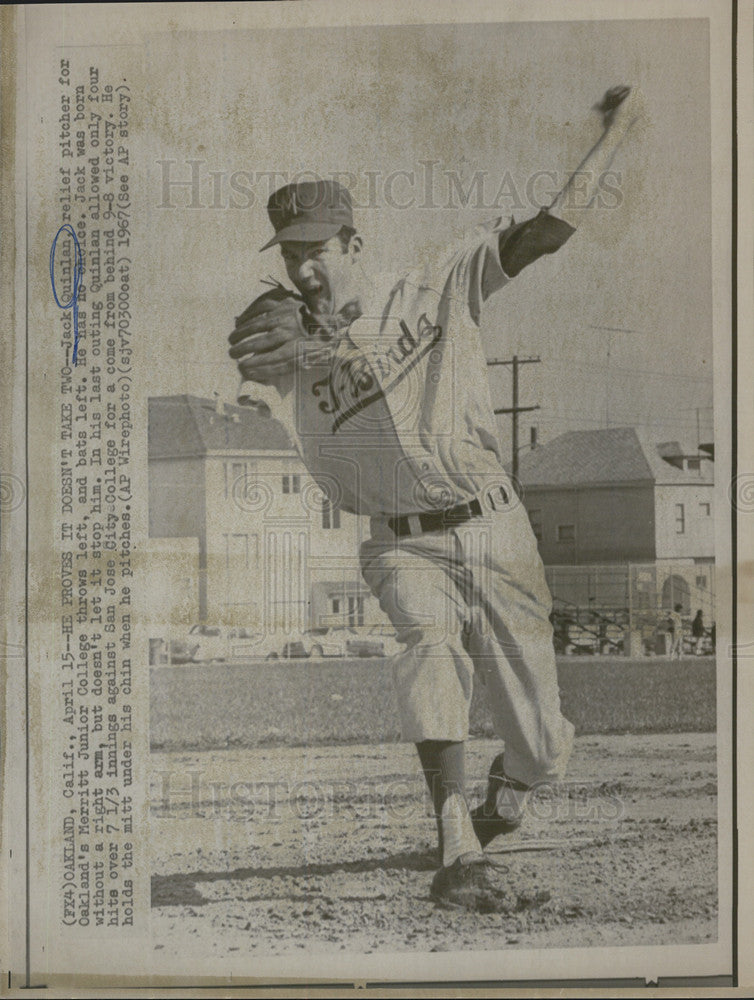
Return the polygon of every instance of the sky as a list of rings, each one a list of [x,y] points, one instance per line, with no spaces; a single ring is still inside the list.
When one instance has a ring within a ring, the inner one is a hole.
[[[133,115],[145,179],[142,200],[148,216],[142,264],[156,286],[148,320],[156,335],[150,395],[184,392],[234,399],[238,380],[225,346],[234,319],[262,289],[258,281],[268,275],[286,278],[277,251],[257,252],[271,233],[264,206],[271,189],[305,170],[321,176],[350,173],[359,229],[365,240],[365,266],[379,273],[399,274],[479,222],[505,213],[527,219],[555,187],[543,171],[554,172],[558,186],[601,134],[600,117],[592,108],[608,87],[622,82],[642,87],[649,110],[647,125],[630,134],[614,161],[614,187],[559,253],[533,264],[488,302],[481,324],[488,357],[540,356],[521,370],[521,405],[540,405],[536,414],[522,416],[522,442],[535,422],[542,442],[568,430],[634,424],[650,428],[660,441],[676,437],[694,447],[698,423],[703,441],[711,438],[713,331],[711,302],[709,78],[706,23],[701,20],[523,23],[258,30],[151,35],[140,68],[141,110]],[[510,368],[488,371],[495,406],[511,406]],[[485,183],[463,204],[447,175],[458,177],[465,190],[479,171]],[[198,206],[188,186],[165,189],[165,180],[191,180],[193,168],[200,180]],[[509,418],[500,417],[501,438],[509,448]],[[430,161],[435,178],[431,196],[425,180]],[[230,190],[231,174],[242,192]]]

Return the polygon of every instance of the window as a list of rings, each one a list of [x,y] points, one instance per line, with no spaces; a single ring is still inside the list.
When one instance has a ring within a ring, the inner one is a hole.
[[[236,490],[236,496],[243,492],[243,485],[238,481],[248,476],[248,470],[247,463],[243,462],[224,462],[225,482],[225,498],[227,499],[233,496],[233,491]]]
[[[340,614],[340,599],[334,597],[331,601],[331,614]]]
[[[329,500],[324,500],[322,510],[322,527],[325,529],[336,529],[340,527],[340,508],[333,508]]]
[[[353,626],[357,625],[361,627],[364,623],[364,597],[348,597],[348,625]]]
[[[249,567],[249,535],[240,533],[234,533],[230,534],[224,534],[225,544],[226,568],[227,572]]]
[[[676,534],[685,534],[685,511],[684,504],[675,504],[675,512]]]
[[[700,458],[689,458],[687,461],[687,469],[690,471],[698,471],[700,468]]]
[[[697,589],[706,589],[707,585],[707,577],[703,575],[696,575],[696,585]]]
[[[542,542],[542,513],[541,509],[533,509],[529,511],[530,523],[534,534],[538,542]]]
[[[563,524],[557,526],[557,542],[571,542],[575,541],[575,524]]]
[[[283,494],[296,494],[300,493],[300,474],[284,474],[282,477],[282,490]]]
[[[711,516],[711,504],[708,502],[702,502],[699,504],[700,510],[700,514],[703,516]]]

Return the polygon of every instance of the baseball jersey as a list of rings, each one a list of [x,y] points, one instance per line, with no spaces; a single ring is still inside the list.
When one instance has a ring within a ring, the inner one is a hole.
[[[329,345],[305,341],[295,373],[281,380],[270,413],[282,422],[297,445],[305,465],[334,506],[365,515],[409,514],[448,508],[477,496],[492,483],[507,484],[486,373],[486,360],[478,328],[483,302],[531,261],[558,248],[574,231],[568,224],[543,212],[522,225],[497,219],[478,227],[464,241],[426,260],[390,287],[375,287],[345,335]]]

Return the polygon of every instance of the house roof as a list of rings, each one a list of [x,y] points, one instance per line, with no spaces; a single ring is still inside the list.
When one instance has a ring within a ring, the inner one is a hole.
[[[252,453],[256,451],[286,451],[294,448],[283,426],[276,420],[258,416],[252,409],[224,403],[218,408],[213,400],[187,394],[149,398],[149,417],[148,448],[149,458],[194,457],[217,451]]]
[[[519,477],[524,486],[566,486],[650,482],[658,485],[711,483],[713,479],[712,462],[702,459],[700,470],[684,470],[670,463],[669,459],[684,456],[696,456],[696,452],[684,451],[679,442],[664,442],[659,445],[643,432],[633,427],[615,428],[568,432],[522,455],[519,465]]]
[[[658,443],[643,429],[634,429],[653,475],[656,485],[712,485],[714,481],[714,463],[710,455],[699,449],[690,447],[687,443],[675,441]],[[680,469],[674,461],[681,459],[700,459],[698,470],[684,468],[682,462]]]

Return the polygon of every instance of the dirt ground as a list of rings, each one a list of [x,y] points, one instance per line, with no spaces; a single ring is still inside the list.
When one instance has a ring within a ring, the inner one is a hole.
[[[194,955],[276,955],[299,952],[457,951],[510,948],[596,946],[713,942],[717,937],[717,802],[714,734],[587,736],[578,739],[565,785],[540,790],[530,804],[525,824],[513,837],[500,838],[490,846],[523,847],[501,858],[509,868],[495,875],[510,897],[506,912],[486,914],[443,911],[429,899],[429,884],[436,865],[434,821],[410,744],[152,753],[152,933],[155,948],[179,959],[189,945]],[[499,747],[492,741],[480,739],[469,742],[468,785],[479,796],[489,762]],[[546,850],[531,849],[555,840]]]

